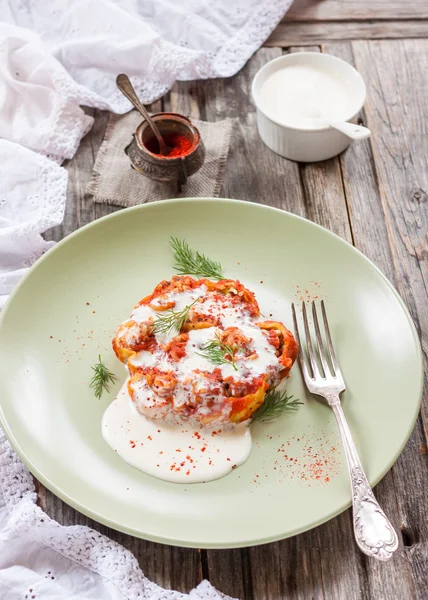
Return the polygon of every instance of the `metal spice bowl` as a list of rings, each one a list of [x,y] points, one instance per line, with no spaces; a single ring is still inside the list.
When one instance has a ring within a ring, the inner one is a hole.
[[[145,144],[154,136],[147,122],[143,121],[138,127],[130,144],[124,149],[129,157],[133,168],[143,175],[153,180],[164,182],[176,183],[179,189],[186,182],[188,177],[194,174],[202,167],[205,157],[205,148],[199,132],[189,119],[179,114],[173,113],[157,113],[152,116],[161,134],[178,134],[186,136],[192,142],[192,147],[189,153],[184,156],[176,157],[159,156],[150,152]]]

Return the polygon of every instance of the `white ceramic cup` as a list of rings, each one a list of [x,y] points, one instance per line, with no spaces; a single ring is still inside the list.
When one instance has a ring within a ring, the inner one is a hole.
[[[281,56],[265,64],[258,72],[254,78],[252,85],[252,95],[256,107],[258,131],[263,142],[273,151],[286,158],[301,162],[315,162],[325,160],[337,155],[346,149],[352,141],[348,136],[328,126],[323,126],[321,121],[319,127],[310,127],[294,126],[291,118],[286,122],[270,112],[261,102],[260,91],[267,78],[275,72],[291,65],[310,65],[334,74],[341,79],[349,91],[350,103],[350,110],[344,121],[353,121],[363,106],[366,95],[366,86],[360,74],[348,63],[336,57],[327,54],[311,52],[299,52]]]

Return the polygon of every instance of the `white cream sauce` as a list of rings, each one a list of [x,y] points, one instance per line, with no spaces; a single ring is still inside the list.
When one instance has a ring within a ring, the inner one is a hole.
[[[104,439],[123,460],[146,473],[161,479],[178,483],[192,483],[209,481],[225,476],[233,469],[246,461],[251,451],[251,435],[250,428],[243,424],[234,427],[220,426],[209,428],[196,427],[184,422],[171,424],[148,418],[138,412],[128,393],[125,384],[116,398],[105,411],[102,422],[102,434]]]
[[[313,65],[290,65],[271,74],[262,85],[260,92],[260,106],[267,114],[287,125],[306,128],[319,127],[324,125],[319,121],[323,114],[335,119],[346,119],[350,117],[352,99],[345,82],[336,74]]]

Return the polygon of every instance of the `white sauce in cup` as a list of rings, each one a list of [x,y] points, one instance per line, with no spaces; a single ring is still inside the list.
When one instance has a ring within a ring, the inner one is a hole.
[[[270,117],[284,124],[300,128],[322,128],[324,124],[321,119],[322,113],[338,120],[346,120],[352,111],[352,98],[344,80],[333,72],[322,69],[319,65],[303,64],[298,64],[285,67],[270,74],[261,86],[259,104],[261,109]]]

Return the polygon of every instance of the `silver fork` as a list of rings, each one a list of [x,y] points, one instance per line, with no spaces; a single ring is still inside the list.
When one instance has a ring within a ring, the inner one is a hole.
[[[392,525],[376,500],[364,471],[360,460],[341,406],[340,395],[346,388],[336,357],[331,338],[324,302],[321,300],[321,309],[327,344],[327,349],[322,339],[315,302],[312,302],[312,312],[315,335],[317,354],[315,353],[307,316],[306,306],[303,301],[302,310],[307,352],[309,363],[305,356],[300,339],[294,303],[292,309],[295,333],[300,350],[299,355],[299,363],[306,386],[311,393],[323,397],[334,412],[343,443],[352,489],[353,523],[354,533],[357,544],[365,554],[383,561],[389,560],[398,546],[398,537]],[[320,367],[317,361],[317,355],[320,361]]]

